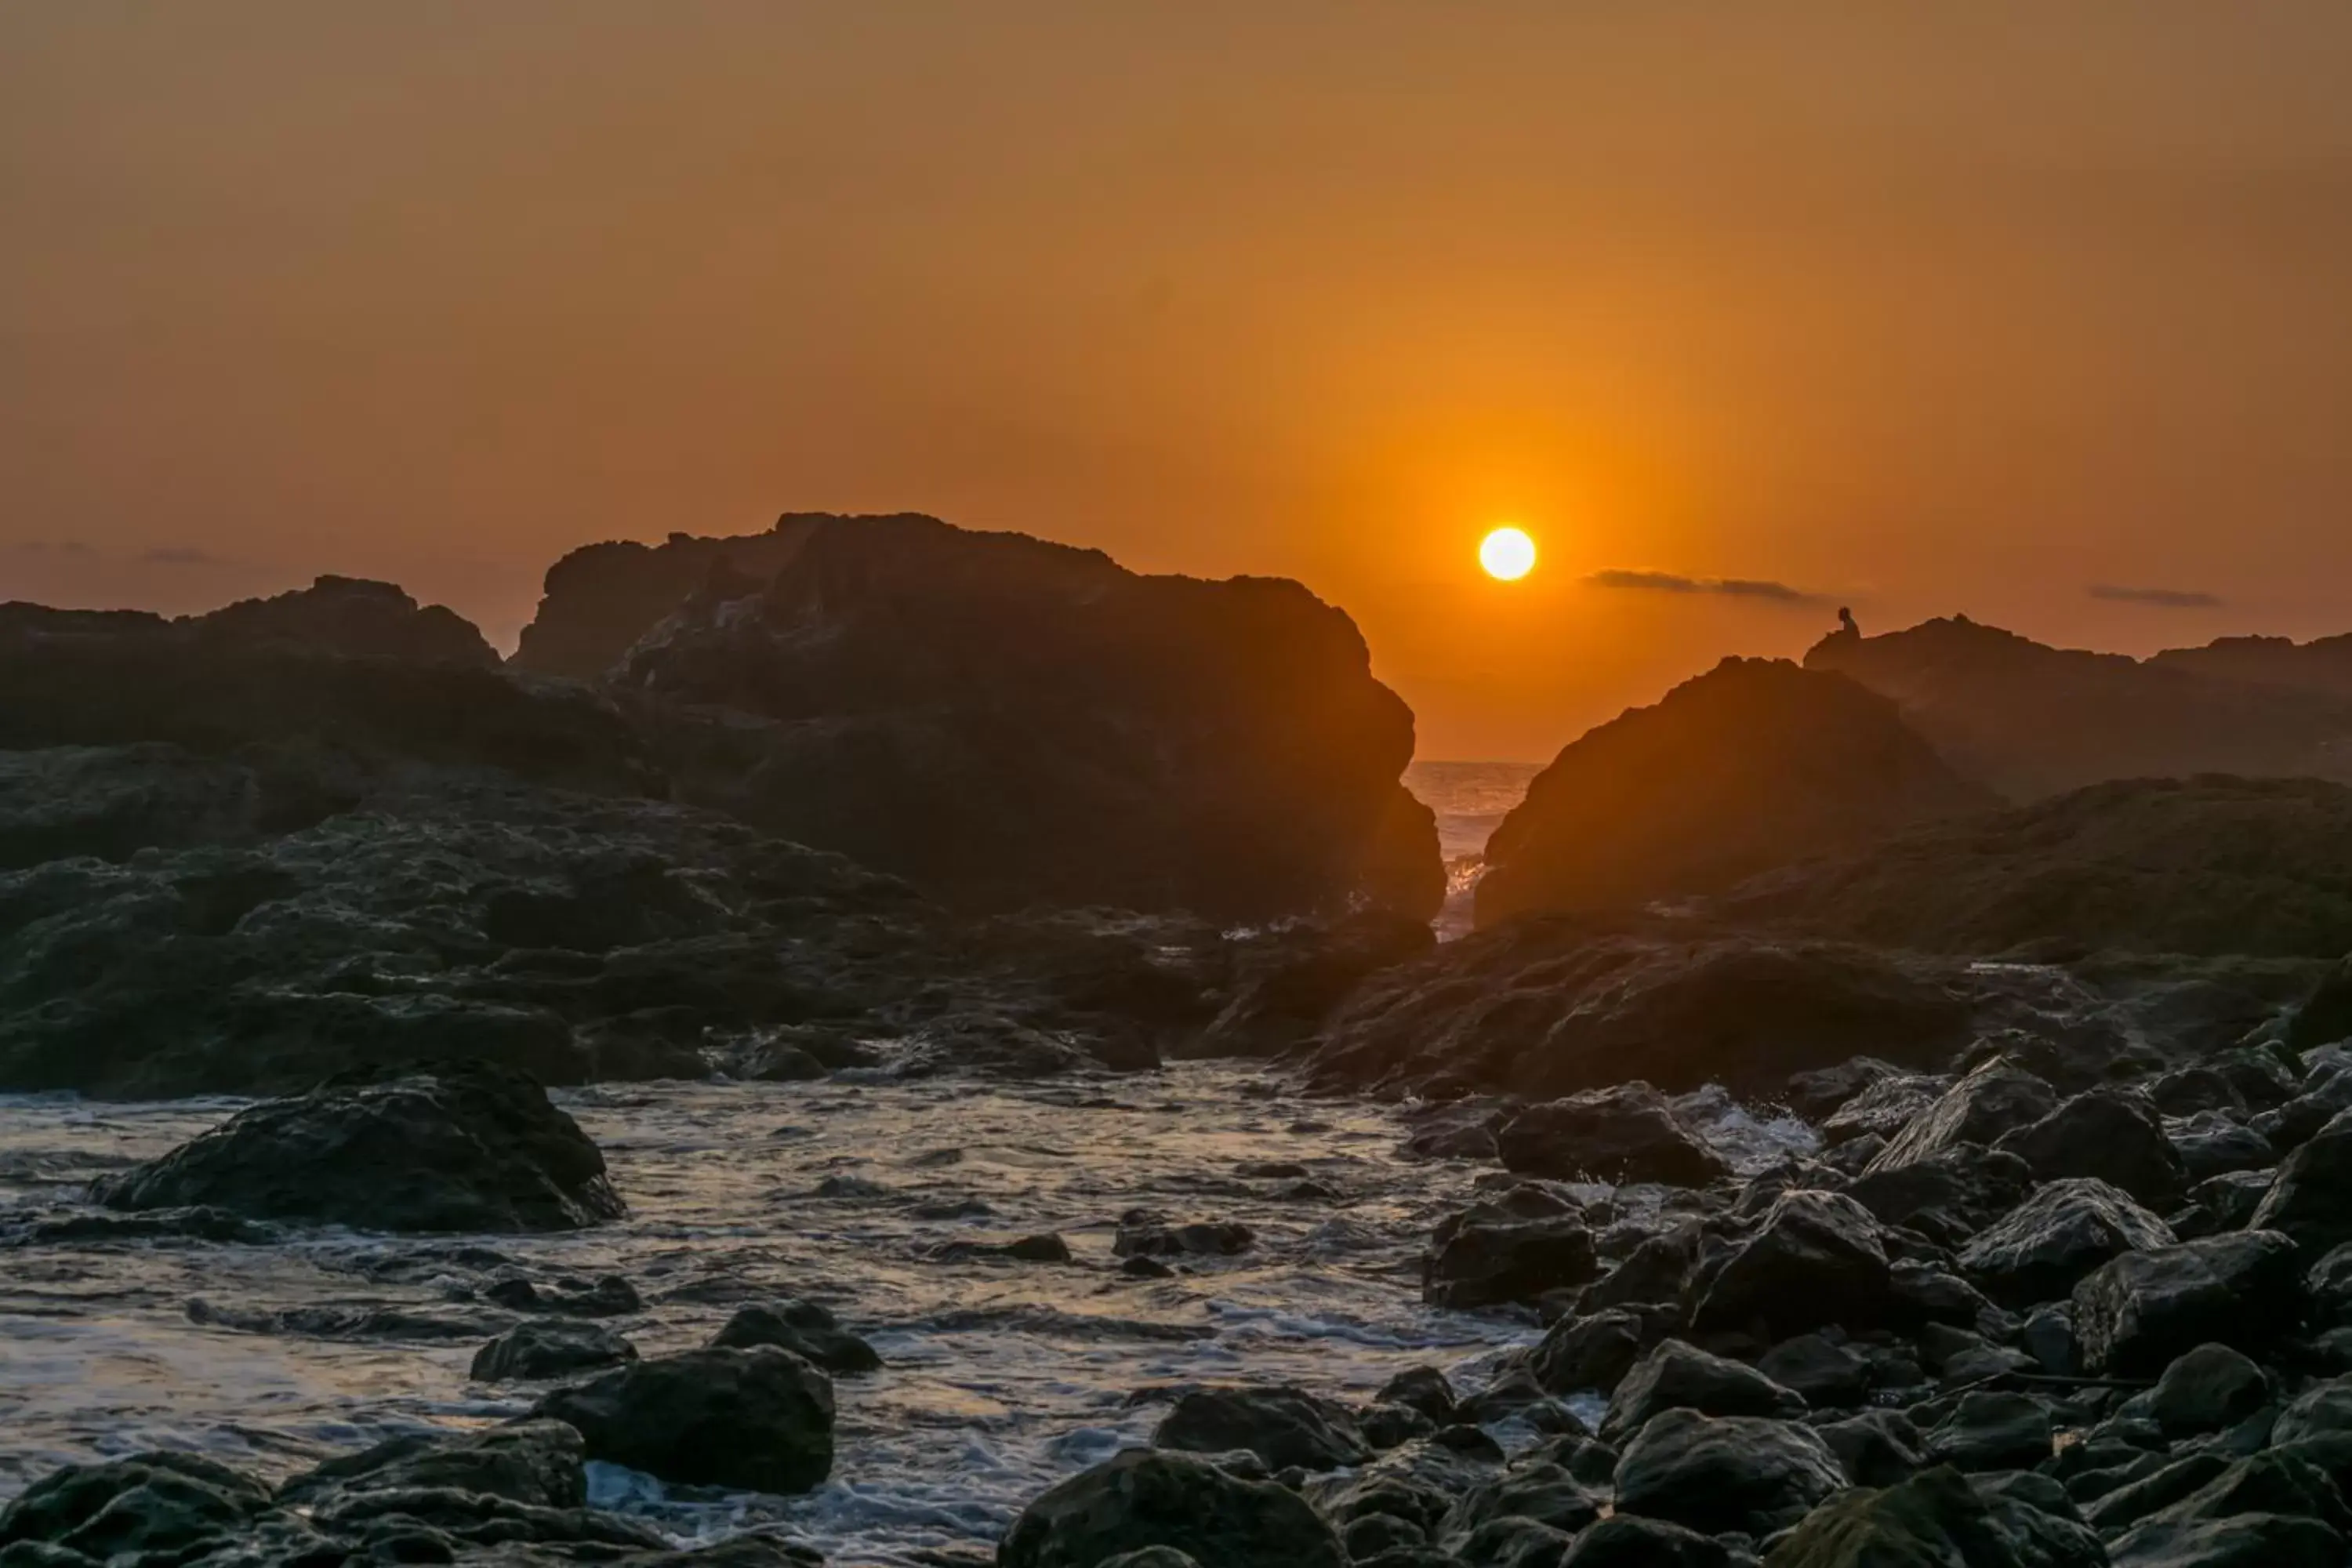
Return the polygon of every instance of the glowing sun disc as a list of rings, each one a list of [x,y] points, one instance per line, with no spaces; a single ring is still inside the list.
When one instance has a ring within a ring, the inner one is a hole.
[[[1527,576],[1536,563],[1537,552],[1535,542],[1526,531],[1514,526],[1494,530],[1484,537],[1479,547],[1479,559],[1482,567],[1489,575],[1498,580],[1512,581]]]

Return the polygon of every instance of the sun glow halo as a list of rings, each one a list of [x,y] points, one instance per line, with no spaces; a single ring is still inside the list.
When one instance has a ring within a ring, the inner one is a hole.
[[[1525,577],[1534,567],[1537,558],[1536,543],[1526,531],[1516,527],[1505,527],[1489,531],[1481,542],[1478,553],[1481,566],[1490,576],[1502,581],[1513,581]]]

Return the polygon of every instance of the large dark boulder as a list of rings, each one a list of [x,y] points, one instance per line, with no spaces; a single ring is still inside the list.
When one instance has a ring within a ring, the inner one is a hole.
[[[2352,1237],[2352,1110],[2339,1111],[2285,1160],[2250,1223],[2250,1228],[2284,1232],[2315,1256]]]
[[[1592,1237],[1579,1214],[1561,1214],[1524,1217],[1483,1204],[1441,1221],[1423,1258],[1423,1298],[1433,1305],[1468,1310],[1510,1302],[1533,1302],[1548,1293],[1584,1285],[1592,1280],[1598,1266]]]
[[[579,1429],[589,1458],[610,1461],[669,1481],[784,1493],[807,1491],[826,1479],[833,1461],[835,1407],[832,1385],[824,1373],[787,1351],[765,1345],[749,1350],[709,1349],[635,1363],[588,1382],[552,1391],[532,1411]]]
[[[1857,847],[1921,820],[1992,808],[1999,797],[1957,773],[1904,723],[1893,704],[1839,676],[1809,672],[1788,661],[1733,658],[1674,689],[1654,707],[1631,710],[1565,747],[1490,837],[1475,900],[1482,926],[1530,911],[1622,910],[1722,890],[1757,873],[1827,852]]]
[[[1748,1416],[1707,1417],[1687,1409],[1674,1409],[1651,1419],[1624,1448],[1615,1473],[1617,1512],[1661,1519],[1707,1533],[1735,1531],[1759,1536],[1797,1522],[1814,1507],[1847,1484],[1835,1456],[1811,1428],[1798,1424]]]
[[[1296,1494],[1274,1484],[1240,1479],[1202,1458],[1159,1449],[1131,1449],[1057,1485],[1030,1502],[1003,1539],[996,1559],[1003,1568],[1096,1568],[1119,1554],[1160,1547],[1183,1552],[1199,1563],[1224,1568],[1345,1568],[1348,1559],[1332,1528]]]
[[[1844,1194],[1800,1190],[1782,1194],[1726,1259],[1701,1277],[1692,1314],[1692,1328],[1700,1334],[1722,1331],[1754,1332],[1770,1341],[1833,1324],[1857,1331],[1884,1326],[1895,1311],[1890,1264],[1879,1224],[1864,1207]]]
[[[1841,1065],[1859,1053],[1937,1067],[1970,1037],[1972,978],[1943,964],[1841,944],[1774,941],[1685,923],[1532,916],[1440,946],[1433,954],[1371,974],[1327,1025],[1310,1067],[1321,1087],[1444,1092],[1486,1088],[1543,1100],[1643,1079],[1671,1094],[1719,1083],[1738,1093],[1777,1094],[1794,1072]]]
[[[2294,1241],[2278,1232],[2251,1231],[2215,1236],[2148,1250],[2126,1252],[2081,1279],[2072,1292],[2072,1317],[2086,1370],[2102,1375],[2156,1376],[2179,1356],[2210,1342],[2261,1356],[2299,1322],[2304,1310],[2304,1282]]]
[[[1865,1175],[1897,1171],[1929,1161],[1948,1151],[1968,1144],[1991,1145],[2007,1134],[2032,1125],[2057,1110],[2058,1097],[2046,1080],[2012,1066],[2005,1057],[1993,1057],[1965,1075],[1907,1122],[1865,1166]]]
[[[1621,1444],[1642,1432],[1653,1419],[1669,1410],[1684,1409],[1712,1416],[1757,1416],[1793,1418],[1805,1414],[1805,1400],[1757,1370],[1674,1339],[1667,1339],[1637,1362],[1614,1388],[1598,1432],[1604,1441]]]
[[[2163,1220],[2107,1184],[2090,1178],[2070,1178],[2047,1184],[2011,1213],[1978,1235],[1958,1255],[1958,1263],[1969,1278],[1995,1300],[2015,1307],[2063,1299],[2079,1279],[2119,1254],[2169,1247],[2177,1240]]]
[[[1343,1406],[1295,1388],[1199,1389],[1182,1394],[1152,1435],[1152,1447],[1210,1455],[1247,1450],[1273,1469],[1330,1470],[1364,1462],[1370,1455],[1354,1415]]]
[[[0,1552],[39,1544],[102,1563],[118,1554],[185,1555],[199,1543],[240,1531],[269,1506],[269,1492],[252,1479],[201,1456],[155,1451],[100,1463],[65,1467],[37,1480],[0,1511]]]
[[[1557,1179],[1606,1183],[1656,1183],[1686,1187],[1703,1186],[1731,1173],[1729,1163],[1707,1146],[1651,1085],[1638,1080],[1608,1089],[1589,1090],[1530,1107],[1503,1125],[1496,1133],[1497,1153],[1506,1168],[1521,1174]]]
[[[541,1088],[522,1074],[478,1063],[453,1063],[340,1078],[306,1095],[255,1105],[160,1159],[96,1183],[93,1195],[109,1206],[132,1210],[207,1205],[250,1217],[399,1232],[528,1232],[575,1229],[618,1218],[626,1209],[606,1178],[603,1155],[569,1116],[550,1105]]]
[[[905,516],[791,518],[740,552],[689,540],[646,551],[599,546],[558,563],[518,665],[600,676],[633,710],[683,799],[717,806],[793,840],[843,852],[965,907],[1101,904],[1245,919],[1342,909],[1360,897],[1427,919],[1444,895],[1433,816],[1399,782],[1414,747],[1411,710],[1370,674],[1368,647],[1348,616],[1287,580],[1138,576],[1097,552]],[[650,591],[688,559],[702,566],[686,591]],[[582,668],[616,642],[625,650],[606,669]]]
[[[2070,1177],[2097,1178],[2121,1190],[2141,1204],[2163,1213],[2178,1204],[2188,1183],[2182,1157],[2168,1136],[2161,1115],[2144,1095],[2116,1089],[2098,1089],[2073,1097],[2037,1122],[2005,1133],[1993,1146],[2023,1160],[2039,1182]]]

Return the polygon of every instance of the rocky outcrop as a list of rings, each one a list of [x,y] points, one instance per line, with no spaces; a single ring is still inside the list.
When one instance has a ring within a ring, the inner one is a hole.
[[[1865,940],[1928,952],[2024,955],[2061,962],[2097,952],[2269,955],[2335,960],[2352,946],[2352,893],[2337,869],[2352,858],[2352,788],[2316,779],[2132,779],[2096,785],[2008,811],[1915,828],[1873,849],[1759,878],[1715,905],[1720,917],[1821,937]]]
[[[794,840],[843,852],[967,907],[1097,903],[1245,919],[1339,910],[1360,897],[1427,919],[1444,893],[1432,816],[1398,782],[1413,748],[1411,711],[1370,674],[1367,647],[1348,616],[1288,581],[1138,576],[1101,554],[1017,535],[969,532],[925,517],[792,518],[741,553],[688,540],[650,551],[604,545],[560,563],[518,664],[573,673],[629,631],[604,679],[632,705],[683,798],[719,807]],[[638,615],[691,566],[700,569],[649,621]]]
[[[661,778],[617,708],[583,688],[510,676],[472,627],[445,609],[422,609],[393,585],[324,577],[313,588],[174,622],[129,613],[101,616],[19,605],[0,606],[0,750],[170,744],[236,763],[261,776],[279,815],[324,814],[315,802],[342,800],[391,766],[491,769],[537,782],[604,793],[660,793]]]
[[[93,1194],[109,1206],[133,1210],[207,1205],[251,1218],[344,1226],[373,1231],[521,1233],[580,1228],[616,1218],[626,1211],[606,1178],[603,1155],[569,1116],[550,1105],[541,1088],[522,1074],[478,1063],[452,1063],[335,1079],[310,1094],[256,1105],[160,1159],[97,1183]]]
[[[2298,644],[2284,637],[2244,636],[2221,638],[2200,647],[2162,650],[2144,662],[2146,667],[2254,685],[2277,687],[2330,695],[2352,700],[2352,633]]]
[[[835,1411],[832,1385],[824,1374],[789,1351],[765,1346],[749,1349],[709,1349],[631,1363],[590,1382],[553,1391],[532,1412],[579,1430],[589,1458],[607,1460],[670,1481],[791,1494],[809,1490],[827,1479],[833,1461]]]
[[[141,1096],[288,1091],[346,1069],[430,1057],[493,1059],[555,1085],[613,1078],[699,1077],[789,1047],[810,1073],[875,1063],[878,1041],[906,1071],[969,1067],[1035,1075],[1071,1067],[1146,1067],[1212,1016],[1221,946],[1211,934],[1076,914],[957,920],[902,884],[707,813],[644,800],[601,799],[506,783],[436,780],[257,842],[148,853],[123,866],[68,859],[0,876],[0,1088]]]
[[[1633,710],[1571,743],[1531,784],[1525,800],[1496,827],[1485,850],[1486,869],[1475,890],[1481,925],[1530,911],[1611,910],[1721,891],[1758,873],[1817,855],[1864,845],[1920,821],[1991,808],[1998,797],[1958,775],[1904,723],[1890,702],[1838,676],[1809,672],[1787,661],[1732,659],[1675,689],[1654,707]]]
[[[1863,1054],[1916,1065],[1940,1065],[1970,1034],[1970,986],[1985,984],[1939,965],[1836,943],[1775,941],[1696,925],[1622,924],[1568,916],[1523,919],[1444,945],[1429,956],[1372,974],[1327,1025],[1309,1067],[1325,1087],[1411,1090],[1437,1098],[1481,1088],[1546,1099],[1643,1079],[1671,1094],[1720,1082],[1738,1092],[1777,1092],[1793,1072],[1838,1065]]]
[[[1894,701],[1910,724],[1968,776],[1983,780],[2012,799],[2029,799],[2109,780],[2222,773],[2352,779],[2352,698],[2316,687],[2236,678],[2226,657],[2137,661],[2126,656],[2059,649],[1956,616],[1870,638],[1845,630],[1827,637],[1806,654],[1807,669],[1842,674]]]

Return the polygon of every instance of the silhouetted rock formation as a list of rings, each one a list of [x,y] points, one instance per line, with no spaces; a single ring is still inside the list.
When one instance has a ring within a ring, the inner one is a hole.
[[[679,541],[649,553],[600,546],[559,563],[522,665],[575,671],[627,632],[635,641],[609,675],[653,740],[680,797],[720,808],[794,840],[841,851],[969,907],[1102,903],[1246,919],[1342,909],[1359,896],[1426,918],[1444,896],[1433,817],[1398,782],[1413,747],[1410,710],[1371,677],[1366,646],[1348,617],[1288,581],[1137,576],[1101,554],[1011,534],[971,533],[920,517],[791,519],[736,556],[732,542]],[[666,618],[644,629],[657,582],[669,596]]]
[[[1808,669],[1839,672],[1895,701],[1906,721],[1963,773],[2019,801],[2111,779],[2222,773],[2263,776],[2318,776],[2352,780],[2352,691],[2334,683],[2346,655],[2324,643],[2294,653],[2255,652],[2231,643],[2168,654],[2144,663],[2121,655],[2055,648],[1958,616],[1867,638],[1843,629],[1823,638],[1805,657]]]
[[[614,706],[581,687],[513,679],[471,626],[444,608],[423,608],[392,585],[325,577],[311,588],[173,622],[138,613],[60,611],[22,604],[0,605],[0,749],[127,746],[166,742],[214,758],[230,754],[250,773],[340,779],[325,791],[347,795],[349,780],[393,764],[494,768],[541,782],[608,793],[660,792],[660,779]]]
[[[2021,949],[2061,959],[2107,949],[2147,953],[2286,955],[2330,959],[2352,949],[2352,788],[2317,781],[2210,778],[2111,782],[2011,811],[1921,827],[1868,851],[1758,879],[1720,902],[1726,917],[1927,951],[1990,954]]]
[[[2147,660],[2148,667],[2261,685],[2290,688],[2352,700],[2352,633],[2299,644],[2287,637],[2251,636],[2221,638],[2202,647],[2163,650]]]
[[[1482,926],[1523,912],[1636,908],[1654,900],[1720,891],[1756,873],[1821,853],[1855,847],[1921,820],[1984,809],[1998,804],[1990,793],[1961,778],[1903,722],[1892,703],[1840,677],[1810,672],[1789,662],[1734,658],[1675,689],[1654,707],[1630,710],[1566,747],[1491,837],[1475,900]]]

